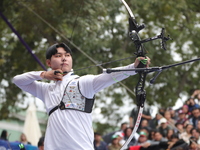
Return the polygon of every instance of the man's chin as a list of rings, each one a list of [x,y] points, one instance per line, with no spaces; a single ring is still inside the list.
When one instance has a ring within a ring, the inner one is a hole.
[[[73,71],[73,69],[63,69],[63,71],[62,69],[63,73],[68,73]]]

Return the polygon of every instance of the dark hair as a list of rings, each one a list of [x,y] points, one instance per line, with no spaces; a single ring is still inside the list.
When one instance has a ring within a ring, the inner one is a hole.
[[[186,124],[185,128],[187,128],[189,125],[194,126],[190,123],[187,123],[189,124]]]
[[[157,133],[161,134],[163,136],[160,131],[156,130],[154,133],[154,135]]]
[[[133,132],[133,128],[132,127],[128,127],[122,132],[124,132],[124,136],[127,137],[127,133],[126,133],[128,129],[132,130]]]
[[[41,137],[38,142],[38,147],[43,146],[44,146],[44,137]]]
[[[179,139],[179,138],[178,134],[174,133],[176,134],[172,134],[170,138],[172,139],[173,138]]]
[[[141,127],[140,130],[147,130],[145,131],[150,132],[150,129],[147,127]],[[145,120],[146,120],[146,119],[145,118]]]
[[[196,130],[197,132],[197,129],[193,127],[190,131],[190,133],[191,135],[193,131]]]
[[[3,140],[7,140],[5,141],[9,140],[7,138],[7,130],[3,130],[1,133],[1,139]]]
[[[55,55],[57,52],[57,48],[61,47],[64,48],[64,49],[66,52],[71,54],[72,56],[72,52],[70,48],[64,43],[57,43],[53,45],[48,48],[46,52],[46,59],[49,59],[53,56],[51,55]]]
[[[197,132],[200,133],[200,129],[196,129]]]
[[[200,110],[199,107],[196,107],[192,108],[192,110],[190,111]]]
[[[123,122],[122,124],[121,122],[121,128],[124,124],[125,125],[129,124],[127,122]]]
[[[189,145],[191,145],[193,142],[197,144],[197,139],[195,137],[191,136],[189,139],[190,141]]]
[[[98,135],[101,136],[101,133],[97,132],[94,132],[94,136]]]

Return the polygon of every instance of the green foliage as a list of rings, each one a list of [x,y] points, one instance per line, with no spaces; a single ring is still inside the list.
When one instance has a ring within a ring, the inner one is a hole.
[[[95,65],[72,44],[74,44],[95,60],[97,64],[112,61],[131,56],[133,56],[135,49],[133,42],[128,38],[128,14],[121,1],[115,0],[110,1],[108,0],[97,1],[83,0],[70,0],[66,1],[60,0],[29,0],[25,1],[5,0],[1,0],[0,10],[14,27],[34,52],[41,62],[45,62],[44,54],[47,47],[57,41],[63,41],[69,45],[73,52],[73,56],[74,70],[79,70],[76,73],[80,75],[101,73],[101,69],[96,67],[80,70],[78,69]],[[152,66],[159,66],[166,65],[194,58],[198,57],[200,44],[199,39],[200,35],[199,22],[199,10],[200,2],[189,0],[184,0],[176,1],[170,0],[166,1],[154,0],[143,1],[133,0],[127,0],[128,5],[130,6],[139,24],[146,23],[146,29],[140,33],[142,39],[158,35],[163,27],[166,29],[166,33],[170,35],[173,39],[167,43],[168,47],[167,51],[162,50],[158,40],[144,44],[152,63]],[[34,60],[23,45],[12,32],[3,19],[0,19],[0,64],[1,70],[0,79],[1,87],[0,94],[1,112],[0,119],[8,118],[10,110],[17,111],[15,106],[17,102],[23,102],[25,94],[12,83],[12,77],[21,73],[34,70],[42,70],[38,63]],[[198,74],[199,68],[199,62],[193,63],[173,68],[163,71],[157,79],[155,84],[151,86],[147,83],[153,76],[153,74],[148,75],[146,84],[147,98],[146,102],[150,105],[158,104],[164,107],[173,106],[182,93],[187,93],[189,96],[193,90],[198,88],[200,81]],[[96,107],[104,105],[101,109],[103,115],[111,125],[119,125],[120,121],[124,115],[122,111],[117,111],[117,107],[119,108],[128,103],[132,109],[136,96],[125,90],[123,86],[116,84],[97,95]],[[108,68],[130,64],[134,61],[134,58],[103,65],[104,68]],[[136,75],[121,82],[134,91],[138,79]],[[111,99],[111,103],[107,103],[107,98]]]

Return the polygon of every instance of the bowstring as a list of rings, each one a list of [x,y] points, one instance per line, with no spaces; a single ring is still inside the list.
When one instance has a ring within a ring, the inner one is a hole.
[[[89,69],[95,67],[102,66],[108,64],[109,64],[120,61],[126,60],[131,58],[135,58],[137,56],[132,56],[124,58],[111,61],[97,64],[96,65],[92,65],[90,66],[77,69],[74,70],[74,72],[81,71],[82,70]]]
[[[76,16],[76,18],[74,22],[72,32],[70,38],[71,41],[73,41],[73,35],[76,25],[78,18],[83,8],[84,0],[82,0],[82,2],[79,10]]]

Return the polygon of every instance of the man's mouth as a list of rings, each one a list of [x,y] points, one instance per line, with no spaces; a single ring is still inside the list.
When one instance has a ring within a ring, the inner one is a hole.
[[[62,66],[67,66],[68,64],[67,63],[63,63]]]

